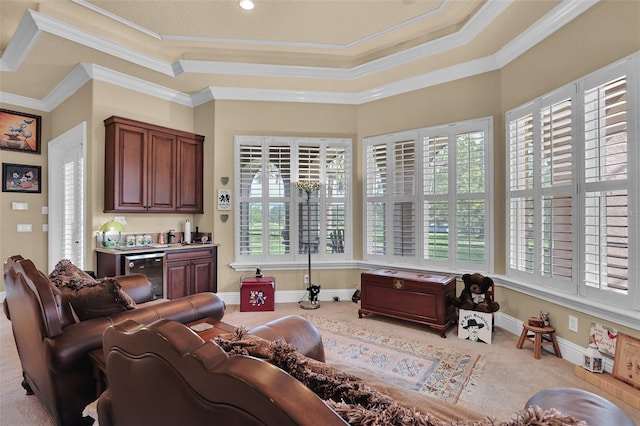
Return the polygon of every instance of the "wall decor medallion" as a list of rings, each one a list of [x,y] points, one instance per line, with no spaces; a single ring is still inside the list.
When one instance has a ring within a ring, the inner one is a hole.
[[[6,163],[2,163],[2,192],[9,192],[34,193],[41,193],[41,166],[36,166]]]
[[[229,181],[229,177],[225,176],[220,178],[221,182],[223,185],[227,185],[227,184]]]
[[[2,109],[0,109],[0,149],[30,153],[40,154],[41,146],[41,116],[24,113]]]
[[[231,210],[231,194],[229,190],[223,189],[219,189],[218,192],[218,210],[225,211]]]
[[[227,214],[222,214],[221,213],[220,218],[223,223],[226,223],[229,217],[229,215]]]

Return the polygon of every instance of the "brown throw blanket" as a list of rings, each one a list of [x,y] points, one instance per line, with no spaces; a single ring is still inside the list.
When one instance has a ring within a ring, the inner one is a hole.
[[[443,421],[428,413],[423,413],[413,408],[406,407],[389,396],[378,391],[354,375],[347,374],[327,364],[305,357],[289,344],[282,342],[273,342],[248,334],[244,328],[239,327],[234,334],[221,335],[214,341],[230,355],[238,355],[251,356],[262,359],[280,368],[301,382],[310,389],[351,425],[376,426],[390,425],[447,426],[588,426],[585,422],[566,416],[554,409],[544,411],[536,407],[515,412],[511,420],[499,421],[490,417],[479,420],[469,420]]]

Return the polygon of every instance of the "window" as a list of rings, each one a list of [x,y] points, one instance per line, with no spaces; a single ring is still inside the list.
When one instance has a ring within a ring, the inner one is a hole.
[[[639,172],[637,167],[628,167],[631,158],[637,158],[637,128],[638,106],[630,95],[637,92],[637,76],[633,76],[633,59],[629,59],[571,84],[507,114],[508,174],[507,202],[509,219],[507,274],[537,286],[550,288],[622,307],[636,307],[638,299],[638,248],[630,239],[630,235],[638,235],[639,217],[637,213]]]
[[[239,262],[284,261],[306,260],[309,251],[320,258],[328,259],[346,259],[349,254],[350,218],[345,212],[351,211],[351,179],[349,172],[351,165],[351,139],[263,137],[237,136],[235,140],[235,159],[239,166],[236,172],[236,197],[239,220],[236,231],[236,257]],[[318,181],[322,183],[319,190],[311,193],[308,202],[306,193],[298,189],[295,183],[300,180]]]
[[[426,266],[489,271],[490,267],[489,227],[490,213],[490,152],[492,119],[482,119],[473,121],[365,138],[364,202],[365,218],[365,259]]]

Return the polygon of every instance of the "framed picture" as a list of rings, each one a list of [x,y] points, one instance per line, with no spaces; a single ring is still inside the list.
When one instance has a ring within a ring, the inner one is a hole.
[[[39,166],[22,165],[18,164],[2,163],[2,174],[3,178],[2,187],[2,192],[40,193],[41,193],[41,167]]]
[[[231,194],[229,190],[223,189],[219,189],[218,192],[218,210],[224,211],[228,211],[231,210]]]
[[[492,313],[486,313],[475,311],[460,309],[458,315],[459,319],[458,328],[458,336],[460,339],[464,339],[475,342],[482,343],[491,344],[492,332],[492,323],[493,317]]]
[[[41,150],[41,116],[40,116],[2,109],[0,109],[0,149],[39,154]]]
[[[618,333],[613,370],[613,376],[619,380],[624,382],[636,388],[640,389],[640,339],[635,338],[622,333]]]

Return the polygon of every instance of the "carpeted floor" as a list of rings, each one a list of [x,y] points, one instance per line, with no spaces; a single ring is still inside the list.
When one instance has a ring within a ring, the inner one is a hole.
[[[359,305],[349,301],[337,302],[324,302],[319,309],[311,311],[301,310],[297,304],[277,304],[274,312],[240,312],[238,306],[228,306],[224,321],[237,326],[253,327],[286,315],[308,315],[337,322],[350,327],[367,329],[379,334],[422,345],[446,348],[457,352],[481,355],[484,360],[484,366],[477,380],[468,384],[457,403],[485,414],[504,419],[509,418],[514,411],[522,407],[531,395],[544,388],[556,386],[578,387],[600,395],[614,402],[640,424],[640,411],[614,398],[609,394],[575,376],[573,364],[545,352],[540,360],[535,360],[530,345],[520,350],[516,349],[517,336],[497,327],[493,333],[492,344],[488,345],[459,339],[455,327],[450,329],[445,340],[425,326],[374,315],[359,319],[357,313]],[[20,385],[21,377],[19,361],[11,333],[10,322],[0,314],[0,426],[48,426],[52,424],[35,397],[26,396]]]

